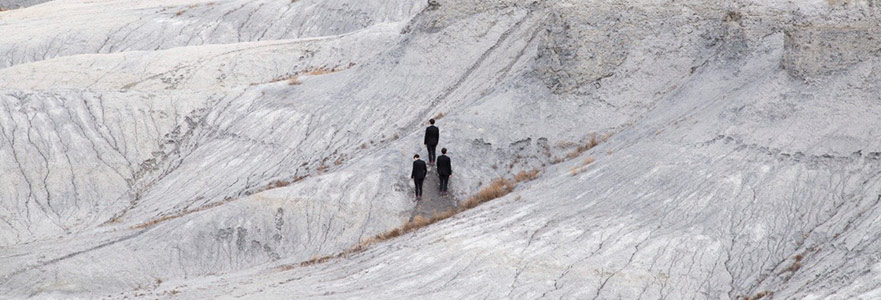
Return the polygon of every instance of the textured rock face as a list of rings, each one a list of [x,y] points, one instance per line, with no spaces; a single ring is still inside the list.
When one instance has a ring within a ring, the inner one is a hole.
[[[863,26],[821,27],[796,27],[785,31],[785,40],[786,52],[784,62],[784,66],[794,75],[802,78],[825,75],[838,71],[845,71],[858,64],[878,57],[881,53],[881,44],[875,42],[881,35],[881,29],[875,25],[867,25]]]
[[[12,298],[235,298],[532,299],[541,298],[598,299],[875,298],[881,295],[878,274],[881,148],[879,31],[873,25],[880,13],[875,2],[691,1],[608,3],[604,1],[437,1],[438,6],[418,1],[57,1],[0,13],[0,170],[0,295]],[[492,180],[524,170],[541,169],[539,179],[519,185],[513,193],[438,223],[347,256],[306,267],[278,268],[346,250],[360,241],[398,226],[419,210],[410,199],[409,162],[413,152],[424,152],[421,136],[425,120],[440,114],[441,146],[449,148],[454,163],[453,198],[461,201]],[[581,154],[567,155],[597,132],[602,144]]]

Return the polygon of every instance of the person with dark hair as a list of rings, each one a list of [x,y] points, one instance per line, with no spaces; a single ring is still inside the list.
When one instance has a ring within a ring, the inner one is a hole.
[[[446,155],[447,151],[447,148],[442,148],[441,151],[442,155],[437,158],[437,170],[439,178],[440,184],[439,188],[441,195],[447,194],[447,191],[449,179],[453,172],[452,171],[450,158]]]
[[[436,147],[439,141],[439,129],[435,125],[435,119],[429,119],[430,126],[426,128],[424,140],[424,145],[426,145],[428,150],[428,160],[429,165],[434,165],[436,158]]]
[[[422,187],[425,177],[427,173],[427,167],[424,161],[421,160],[417,153],[414,157],[413,168],[411,174],[411,179],[413,179],[415,184],[416,201],[420,200],[422,195]]]

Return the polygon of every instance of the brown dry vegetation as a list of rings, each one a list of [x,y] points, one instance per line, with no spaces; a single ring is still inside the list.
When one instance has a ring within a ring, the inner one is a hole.
[[[300,71],[298,71],[292,74],[287,74],[273,79],[264,83],[272,83],[284,81],[287,81],[289,85],[298,85],[303,84],[299,77],[304,74],[309,75],[322,75],[341,71],[346,70],[350,68],[356,64],[354,63],[349,63],[348,65],[335,67],[332,68],[322,67]],[[177,15],[183,14],[186,10],[181,10],[183,11],[179,11]],[[257,85],[262,83],[254,83],[251,85]]]
[[[455,208],[435,214],[429,218],[417,216],[410,221],[401,226],[367,239],[363,240],[356,245],[338,254],[311,258],[298,264],[288,264],[280,266],[276,269],[282,271],[290,270],[298,266],[303,267],[323,263],[332,259],[346,257],[350,255],[364,251],[372,245],[415,231],[419,229],[451,217],[457,214],[477,206],[481,204],[506,195],[513,191],[518,183],[534,180],[539,176],[540,172],[537,168],[530,171],[522,171],[515,175],[513,179],[499,178],[493,181],[488,185],[470,197],[461,205]]]
[[[467,209],[475,207],[483,203],[503,196],[511,192],[516,186],[517,182],[514,180],[510,180],[503,178],[499,178],[494,180],[488,185],[467,199],[463,204],[461,205]]]
[[[291,75],[284,75],[273,79],[266,82],[264,83],[274,83],[283,81],[287,81],[288,85],[297,85],[302,84],[302,83],[299,78],[299,74],[295,74]],[[253,83],[250,85],[257,85],[261,83],[259,83]]]
[[[298,75],[294,75],[288,79],[288,85],[299,85],[303,83],[299,80],[299,76]]]
[[[346,160],[345,155],[339,157],[333,162],[334,166],[339,166],[343,164]]]
[[[272,182],[265,187],[267,189],[265,190],[271,189],[288,186],[291,182],[290,182],[286,180],[277,180]]]
[[[591,149],[599,144],[596,133],[593,133],[588,141],[584,144],[578,145],[575,150],[566,155],[567,159],[573,159],[579,156],[586,151]]]
[[[762,299],[766,297],[771,297],[775,294],[774,293],[773,291],[762,291],[751,297],[752,296],[740,296],[736,297],[736,299],[743,300],[757,300]]]
[[[290,185],[291,183],[295,183],[300,181],[309,176],[305,175],[303,176],[297,176],[291,181],[281,179],[273,181],[261,188],[255,190],[251,193],[246,194],[248,195],[255,194],[261,192]]]
[[[579,165],[573,166],[570,170],[571,176],[575,176],[585,171],[586,170],[586,166],[594,162],[594,160],[592,157],[588,157]]]
[[[534,169],[530,171],[522,171],[515,175],[514,179],[518,182],[522,182],[529,181],[533,180],[537,178],[540,172],[538,169]]]
[[[556,145],[561,148],[565,148],[576,147],[574,150],[566,154],[565,157],[555,157],[551,162],[552,164],[556,164],[564,161],[574,159],[578,157],[587,151],[595,147],[601,143],[599,142],[605,142],[614,134],[610,132],[605,134],[599,139],[596,133],[592,133],[588,141],[582,144],[577,144],[570,141],[561,141]]]
[[[801,262],[804,257],[802,254],[799,254],[795,256],[794,255],[793,260],[794,260],[792,264],[778,274],[782,274],[788,272],[793,273],[797,271],[802,267],[802,263]]]
[[[321,174],[325,173],[329,168],[323,161],[317,168],[318,173]]]
[[[329,69],[324,67],[320,67],[309,71],[306,73],[309,75],[322,75],[336,72],[338,71],[334,68]]]
[[[433,119],[438,120],[444,117],[445,116],[444,112],[439,112],[438,114],[433,117]]]

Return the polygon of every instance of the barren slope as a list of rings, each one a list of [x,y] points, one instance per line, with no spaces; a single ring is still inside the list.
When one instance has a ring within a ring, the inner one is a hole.
[[[554,298],[634,299],[835,298],[877,297],[881,188],[881,102],[881,53],[878,8],[871,3],[799,2],[699,2],[503,1],[451,0],[434,7],[420,1],[224,1],[200,2],[115,0],[86,3],[60,0],[0,14],[0,51],[7,53],[0,75],[2,109],[0,151],[0,294],[15,298],[252,298],[521,299]],[[494,179],[537,168],[542,175],[502,198],[359,253],[307,267],[279,268],[315,257],[338,253],[369,237],[398,226],[420,211],[411,200],[409,157],[420,150],[424,121],[440,113],[441,141],[454,160],[453,199],[464,199]],[[566,156],[595,132],[604,142],[583,154]]]

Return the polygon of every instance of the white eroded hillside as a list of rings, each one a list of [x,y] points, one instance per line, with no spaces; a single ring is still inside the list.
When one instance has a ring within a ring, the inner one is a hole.
[[[438,0],[436,5],[421,1],[300,0],[296,1],[79,1],[58,0],[0,13],[0,168],[0,294],[10,298],[204,298],[455,299],[641,299],[880,298],[879,274],[881,182],[881,43],[881,10],[876,2],[808,1],[522,1]],[[366,239],[395,228],[444,201],[460,203],[497,178],[540,169],[537,179],[520,183],[512,193],[423,228],[317,264],[299,263],[347,251]],[[411,202],[410,157],[422,149],[424,121],[440,114],[441,142],[453,159],[452,197]],[[601,144],[582,153],[575,149],[596,134]]]

